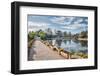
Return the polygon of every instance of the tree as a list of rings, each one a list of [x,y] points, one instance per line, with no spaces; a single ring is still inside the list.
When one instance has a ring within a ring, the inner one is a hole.
[[[78,33],[74,34],[73,37],[74,39],[78,39],[79,35]]]
[[[80,38],[87,38],[87,31],[82,31],[79,35]]]
[[[41,32],[40,30],[39,35],[41,39],[45,39],[46,37],[46,33],[42,31]]]
[[[33,39],[34,39],[35,35],[35,32],[33,31],[31,32],[29,32],[28,35],[28,39],[29,41]]]

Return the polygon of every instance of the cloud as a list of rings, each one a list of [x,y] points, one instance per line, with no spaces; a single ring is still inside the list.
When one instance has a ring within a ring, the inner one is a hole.
[[[49,28],[61,30],[64,31],[62,30],[67,31],[73,31],[71,32],[75,31],[76,32],[81,30],[85,30],[86,29],[87,31],[88,25],[87,27],[88,23],[88,17],[82,17],[68,16],[61,16],[63,17],[59,16],[30,16],[28,19],[28,30],[31,31],[36,31],[40,29],[44,30],[44,32],[46,28]]]
[[[74,24],[79,24],[85,19],[81,18],[75,18],[77,19],[72,21],[74,21]]]
[[[70,24],[74,17],[54,17],[50,20],[54,23],[55,23],[63,25],[69,25]]]
[[[47,25],[51,25],[49,23],[37,22],[28,21],[28,28],[43,28],[49,26]]]
[[[53,17],[51,20],[52,22],[57,24],[64,25],[76,24],[80,24],[80,23],[84,22],[84,19],[86,23],[88,21],[86,17],[77,17],[71,16],[69,17]]]
[[[79,30],[85,28],[87,28],[86,25],[76,24],[71,24],[73,25],[63,26],[62,29],[71,30]]]

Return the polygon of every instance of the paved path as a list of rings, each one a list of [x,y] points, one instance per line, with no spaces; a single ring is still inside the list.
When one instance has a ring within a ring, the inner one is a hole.
[[[50,60],[61,59],[65,59],[65,58],[61,56],[55,51],[54,51],[48,47],[40,41],[36,40],[33,44],[31,50],[30,48],[29,56],[29,60]]]

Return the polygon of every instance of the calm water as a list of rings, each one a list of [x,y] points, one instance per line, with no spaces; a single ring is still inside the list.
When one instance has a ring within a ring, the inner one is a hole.
[[[49,43],[58,47],[63,48],[63,49],[68,51],[71,52],[80,52],[78,51],[86,53],[88,52],[88,44],[87,46],[88,42],[86,41],[81,41],[77,40],[65,39],[60,40],[62,39],[51,39],[46,41],[50,42]]]

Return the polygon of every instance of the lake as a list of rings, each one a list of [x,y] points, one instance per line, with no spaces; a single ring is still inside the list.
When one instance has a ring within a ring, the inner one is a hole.
[[[62,48],[67,51],[72,52],[80,52],[87,53],[88,51],[88,44],[87,46],[88,42],[86,41],[81,41],[73,39],[48,39],[50,40],[45,40],[47,41],[51,44],[56,46],[60,48]]]

